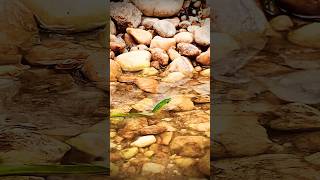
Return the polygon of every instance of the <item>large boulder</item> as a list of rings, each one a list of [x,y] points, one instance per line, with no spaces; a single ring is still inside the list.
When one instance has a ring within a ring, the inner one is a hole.
[[[78,0],[76,3],[72,0],[59,0],[53,1],[31,0],[21,0],[34,14],[42,27],[49,30],[67,32],[77,32],[84,31],[96,28],[105,25],[107,21],[107,10],[106,12],[107,5],[105,1],[96,1]]]
[[[0,0],[0,26],[1,30],[0,35],[0,64],[18,64],[22,58],[22,55],[19,49],[27,49],[31,47],[35,43],[39,41],[37,25],[30,10],[26,8],[23,4],[16,0]]]
[[[145,16],[164,17],[168,17],[176,15],[179,12],[183,5],[184,0],[165,0],[167,1],[159,0],[132,0],[132,1],[142,12]]]
[[[126,29],[127,27],[131,27],[136,28],[141,22],[141,18],[142,14],[140,10],[131,3],[123,2],[111,2],[110,5],[110,17],[114,19],[116,24],[119,26],[116,26],[120,29]]]

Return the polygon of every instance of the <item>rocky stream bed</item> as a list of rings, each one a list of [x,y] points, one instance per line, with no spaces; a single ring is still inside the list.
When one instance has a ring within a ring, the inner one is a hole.
[[[5,30],[0,33],[0,122],[0,155],[1,165],[16,164],[73,164],[82,163],[99,165],[104,164],[110,159],[111,177],[103,175],[35,175],[0,177],[5,180],[51,180],[150,179],[207,179],[211,178],[218,179],[297,179],[317,180],[320,176],[320,152],[319,67],[320,27],[319,23],[285,15],[268,16],[263,11],[263,5],[257,1],[231,0],[218,1],[182,0],[154,1],[138,0],[110,2],[110,20],[106,14],[103,4],[85,4],[90,15],[79,14],[85,18],[75,17],[68,7],[74,7],[72,3],[59,8],[67,14],[62,20],[56,17],[54,5],[48,6],[37,1],[16,1],[2,0],[0,26]],[[170,97],[169,102],[157,113],[149,115],[157,103]],[[103,129],[110,123],[110,154],[104,150],[108,130]],[[210,62],[210,34],[213,39],[213,63]],[[106,69],[110,63],[110,84],[108,87]],[[41,8],[48,10],[52,16],[43,16]],[[128,113],[144,113],[144,116],[128,116]],[[215,17],[210,19],[210,7]],[[210,109],[214,114],[214,119],[210,119]],[[107,119],[109,107],[112,117]],[[210,122],[214,128],[210,135]],[[210,97],[210,80],[213,90]],[[211,68],[214,74],[210,79]],[[120,114],[126,117],[114,117]]]

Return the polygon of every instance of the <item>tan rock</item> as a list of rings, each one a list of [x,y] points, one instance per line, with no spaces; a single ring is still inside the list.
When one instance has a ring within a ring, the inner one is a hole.
[[[89,56],[85,62],[82,68],[82,72],[84,73],[87,78],[99,86],[103,87],[106,85],[107,79],[107,70],[106,72],[108,62],[107,61],[107,55],[104,53],[97,53]],[[113,70],[114,75],[119,75],[117,71],[115,73]]]
[[[158,74],[158,70],[153,67],[147,67],[149,68],[144,68],[141,73],[143,76],[153,76]]]
[[[189,32],[181,32],[179,33],[174,36],[174,37],[177,43],[192,43],[193,41],[193,34]]]
[[[150,48],[160,48],[166,51],[171,47],[175,47],[176,46],[176,42],[174,38],[163,38],[159,36],[155,36],[152,40],[150,46]]]
[[[202,53],[198,56],[197,55],[196,61],[203,65],[210,65],[210,47],[207,49],[208,50]]]
[[[210,45],[210,26],[204,26],[200,28],[195,30],[194,33],[194,38],[196,43],[202,46],[206,46]]]
[[[192,77],[193,75],[194,68],[189,59],[185,57],[182,56],[175,59],[170,63],[165,72],[169,73],[172,72],[180,72],[184,74],[184,75],[188,77]]]
[[[152,110],[154,105],[154,101],[152,99],[148,98],[144,98],[133,106],[132,105],[133,109],[134,109],[141,112],[150,111]]]
[[[172,61],[176,59],[177,58],[181,57],[181,56],[178,51],[177,51],[173,48],[169,48],[167,52],[168,52],[169,57]]]
[[[210,145],[210,139],[202,136],[178,136],[174,138],[170,144],[170,149],[172,150],[179,155],[183,156],[192,157],[199,157],[203,156],[209,147]]]
[[[176,29],[174,25],[170,22],[165,20],[160,20],[156,22],[155,22],[153,26],[153,27],[158,34],[162,37],[167,38],[173,37],[176,33]]]
[[[138,27],[141,22],[141,18],[142,14],[140,10],[133,5],[132,3],[124,2],[111,2],[110,5],[110,17],[112,17],[113,18],[120,29],[124,29],[128,27],[132,27],[134,28]]]
[[[133,51],[125,53],[122,54],[116,57],[116,60],[120,65],[123,71],[138,71],[142,70],[147,67],[150,67],[151,53],[147,51],[143,50],[139,50],[137,51]]]
[[[165,77],[161,80],[164,82],[173,83],[181,80],[185,78],[185,75],[183,73],[179,72],[172,72],[170,73]]]
[[[164,107],[165,110],[176,111],[189,111],[194,109],[194,105],[192,101],[191,102],[191,98],[184,95],[176,95],[171,97],[171,101]]]
[[[156,93],[158,92],[158,88],[159,84],[157,80],[149,78],[138,78],[135,82],[135,83],[141,90],[151,93]]]
[[[136,41],[140,44],[142,44],[149,45],[151,42],[152,38],[152,34],[149,32],[145,30],[133,28],[128,28],[126,29],[127,33],[128,33],[133,36]]]
[[[201,70],[200,75],[207,77],[210,77],[211,76],[210,69],[206,69],[202,71]]]
[[[156,18],[148,17],[144,17],[141,24],[147,29],[152,29],[155,22],[156,22],[160,19]]]
[[[117,30],[116,32],[116,27],[114,23],[111,19],[109,19],[110,23],[110,33],[112,34],[116,34]]]
[[[130,159],[135,156],[138,152],[138,150],[139,152],[138,147],[131,147],[133,148],[128,148],[121,151],[120,153],[122,157],[122,158],[126,159]]]
[[[160,134],[161,140],[161,144],[165,145],[169,145],[171,141],[173,136],[173,132],[172,131],[170,132],[162,132],[164,133]]]
[[[166,167],[160,164],[154,163],[148,162],[150,163],[147,163],[143,164],[142,169],[142,173],[143,175],[150,174],[156,174],[164,172],[165,168]]]

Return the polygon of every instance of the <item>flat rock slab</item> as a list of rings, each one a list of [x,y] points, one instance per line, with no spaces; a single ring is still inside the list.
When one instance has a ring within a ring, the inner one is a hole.
[[[274,179],[278,180],[287,179],[293,180],[304,179],[316,179],[320,176],[320,172],[310,167],[310,165],[297,156],[288,154],[267,154],[258,156],[251,157],[239,158],[220,160],[212,162],[214,167],[213,168],[215,179],[247,179],[251,180],[256,179]]]

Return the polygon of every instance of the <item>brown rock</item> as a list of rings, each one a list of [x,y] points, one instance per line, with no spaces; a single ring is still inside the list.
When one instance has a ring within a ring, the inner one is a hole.
[[[210,46],[207,51],[202,53],[198,56],[197,55],[196,61],[203,65],[210,65]]]
[[[169,60],[169,56],[167,54],[163,49],[159,48],[152,48],[154,49],[150,49],[150,51],[152,55],[152,57],[151,57],[153,61],[157,61],[162,65],[167,65]]]
[[[203,156],[210,145],[210,141],[208,138],[201,136],[176,136],[172,141],[170,145],[170,149],[179,155],[183,156],[192,157],[199,157]]]
[[[147,126],[142,128],[141,130],[140,128],[140,134],[145,135],[146,135],[155,134],[153,135],[159,134],[167,130],[166,129],[166,128],[161,126],[153,125],[149,126]]]
[[[110,17],[112,17],[113,18],[120,29],[124,29],[128,27],[138,27],[138,26],[141,22],[141,18],[142,14],[141,11],[137,8],[131,3],[123,2],[111,2],[110,5]]]
[[[194,57],[200,55],[201,51],[201,50],[192,44],[186,43],[179,43],[177,46],[177,48],[180,54],[186,56],[190,57]]]
[[[128,33],[133,36],[133,37],[139,44],[143,44],[148,45],[151,43],[152,38],[152,34],[149,32],[145,30],[132,28],[128,28],[126,29],[127,33]]]
[[[157,93],[158,91],[158,86],[159,84],[157,80],[148,78],[138,78],[135,82],[135,83],[141,90],[151,93]]]
[[[122,71],[120,65],[115,61],[111,59],[110,60],[110,81],[112,82],[117,81],[117,79],[122,73]]]

